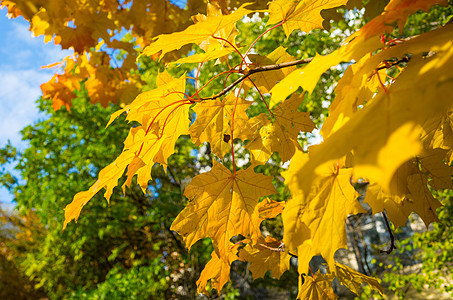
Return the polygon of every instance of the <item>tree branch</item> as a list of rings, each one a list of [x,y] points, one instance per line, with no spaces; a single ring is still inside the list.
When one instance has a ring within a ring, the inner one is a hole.
[[[198,100],[213,100],[218,98],[224,95],[234,88],[234,87],[253,74],[263,72],[276,70],[288,67],[293,66],[304,64],[306,64],[312,61],[314,57],[310,57],[312,58],[308,58],[279,64],[272,65],[268,65],[251,69],[243,74],[243,75],[219,93],[215,95],[210,97],[201,98]]]
[[[263,66],[248,70],[249,71],[244,72],[242,76],[236,80],[217,94],[210,97],[199,98],[200,101],[207,100],[213,100],[223,96],[230,91],[237,85],[252,75],[256,73],[271,71],[293,66],[310,63],[313,59],[315,58],[311,57],[309,58],[278,64],[270,65]],[[389,68],[403,62],[407,62],[412,58],[409,56],[405,56],[397,60],[390,62],[386,65],[376,69],[379,70]]]
[[[394,250],[392,249],[396,249],[395,243],[394,236],[390,227],[390,225],[386,215],[385,210],[381,212],[384,218],[386,226],[390,236],[390,245],[389,249],[385,250],[380,250],[381,253],[385,253],[389,254]]]
[[[405,56],[403,57],[398,59],[394,61],[383,61],[386,62],[386,65],[382,66],[376,69],[378,70],[387,69],[394,66],[404,62],[408,63],[411,58],[410,56]]]

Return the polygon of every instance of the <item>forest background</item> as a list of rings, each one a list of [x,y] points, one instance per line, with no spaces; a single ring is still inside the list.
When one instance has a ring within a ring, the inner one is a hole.
[[[182,138],[177,141],[175,154],[169,158],[167,174],[159,167],[153,168],[153,178],[145,196],[138,186],[131,185],[123,197],[120,189],[115,189],[108,205],[101,195],[97,195],[85,208],[77,224],[67,227],[62,234],[61,229],[64,218],[62,210],[76,193],[87,188],[87,182],[94,182],[98,172],[112,161],[121,151],[130,126],[118,120],[105,129],[110,115],[123,106],[116,104],[91,104],[93,97],[82,83],[74,92],[70,105],[62,104],[56,107],[54,100],[45,97],[38,99],[37,105],[42,115],[39,121],[25,128],[21,133],[28,146],[18,152],[13,143],[1,148],[2,184],[14,194],[16,211],[1,210],[0,297],[7,299],[53,298],[113,298],[193,298],[197,296],[197,280],[213,249],[208,239],[198,243],[188,252],[177,234],[169,228],[186,203],[182,193],[192,178],[210,168],[212,156],[209,145],[205,144],[195,151],[189,138]],[[380,277],[387,293],[402,297],[411,289],[420,290],[428,285],[445,292],[451,291],[451,208],[451,192],[441,191],[435,194],[444,206],[438,209],[439,223],[433,223],[429,232],[421,232],[420,227],[409,223],[395,231],[397,249],[390,255],[380,253],[389,238],[384,219],[369,212],[348,218],[346,222],[350,250],[341,254],[343,260],[363,273]],[[283,30],[273,30],[254,46],[255,53],[270,53],[280,45],[286,48],[288,53],[300,59],[314,57],[320,48],[326,54],[335,50],[346,37],[384,9],[386,0],[379,5],[365,9],[340,10],[342,17],[330,22],[331,31],[316,30],[307,35],[293,32],[287,39]],[[231,282],[223,290],[221,297],[227,298],[244,297],[257,298],[296,297],[298,290],[297,260],[293,257],[288,271],[278,281],[273,273],[262,273],[262,278],[253,280],[258,270],[250,271],[248,263],[238,261],[232,265]],[[308,96],[299,109],[309,112],[314,123],[319,126],[327,115],[334,86],[348,65],[344,64],[329,70],[323,75],[315,91]],[[444,26],[451,20],[451,4],[446,7],[434,6],[428,13],[418,12],[408,18],[402,36],[412,36]],[[158,71],[162,72],[165,65],[154,57],[141,56],[136,76],[140,78],[142,92],[154,88]],[[267,16],[263,14],[248,17],[238,22],[239,44],[250,45],[255,37],[262,33]],[[282,220],[278,217],[263,222],[261,230],[277,237],[282,235]],[[279,155],[273,154],[271,162],[259,171],[277,177],[286,166],[282,164]],[[222,66],[207,63],[197,78],[204,83],[221,71]],[[116,68],[124,62],[124,51],[103,49],[111,59],[109,67]],[[195,65],[166,68],[174,77],[185,73],[196,76]],[[319,141],[318,134],[301,134],[297,140],[304,148]],[[289,191],[280,183],[275,183],[283,201],[289,197]],[[353,296],[337,283],[333,286],[337,293],[347,297]],[[246,165],[249,161],[247,152],[239,152],[236,158]],[[360,294],[365,298],[374,292],[365,285]],[[124,42],[133,38],[125,32],[117,34]],[[320,267],[319,258],[312,261],[313,273]],[[214,299],[218,293],[208,286],[207,291]],[[251,114],[264,109],[262,104],[251,109]],[[357,190],[364,192],[367,182],[356,186]],[[11,164],[16,165],[14,173],[10,171]],[[415,224],[421,220],[414,216]],[[10,1],[1,1],[5,6]]]

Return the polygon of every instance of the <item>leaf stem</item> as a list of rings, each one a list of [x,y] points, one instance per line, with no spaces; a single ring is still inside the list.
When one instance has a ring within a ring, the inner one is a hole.
[[[198,67],[197,72],[195,78],[195,84],[194,82],[195,89],[196,91],[194,95],[197,95],[199,98],[199,95],[198,94],[201,89],[199,90],[197,89],[197,85],[200,72],[201,69],[204,63],[205,62],[201,62],[199,68]]]
[[[314,275],[310,266],[308,266],[311,274],[314,280],[315,276],[316,275]]]
[[[254,82],[254,81],[249,78],[247,78],[254,86],[257,91],[261,97],[261,98],[265,105],[266,105],[267,109],[272,116],[274,116],[273,112],[270,109],[261,92]]]
[[[221,40],[226,42],[241,56],[242,60],[243,61],[244,61],[244,57],[237,48],[237,47],[234,46],[231,42],[226,39],[220,37],[212,36],[213,38]]]
[[[216,78],[224,74],[227,74],[228,72],[228,76],[232,74],[230,73],[238,72],[234,70],[228,70],[230,71],[225,71],[218,74],[209,79],[209,81],[204,84],[201,88],[197,90],[194,94],[195,95],[199,96],[198,93],[202,90],[210,83]],[[203,100],[205,100],[206,99],[200,98],[198,99]]]
[[[239,96],[243,86],[244,82],[242,82],[239,88],[234,107],[232,114],[230,127],[231,131],[231,148],[232,154],[233,172],[233,176],[235,175],[236,171],[235,161],[234,150],[234,134],[233,136],[234,128],[234,121],[235,113]]]
[[[173,109],[167,116],[165,120],[163,126],[162,124],[162,129],[161,136],[157,138],[160,138],[158,139],[162,138],[165,127],[167,123],[168,119],[173,112],[180,107],[184,105],[191,104],[189,101],[189,103],[185,102],[187,103],[182,103],[177,106],[174,108]]]
[[[177,103],[183,102],[188,100],[186,99],[181,99],[183,100],[176,101],[169,104],[162,108],[156,115],[151,122],[147,127],[146,131],[145,132],[145,136],[147,135],[152,125],[155,121],[158,116],[167,108]],[[144,142],[143,142],[137,154],[137,156],[139,156],[143,148]]]
[[[283,21],[279,23],[268,29],[259,35],[255,40],[249,47],[247,51],[245,53],[243,57],[243,61],[245,64],[244,58],[245,60],[245,56],[246,58],[249,52],[250,52],[252,48],[257,42],[260,38],[270,31],[282,25],[283,23]],[[241,63],[240,68],[242,68],[242,61]]]

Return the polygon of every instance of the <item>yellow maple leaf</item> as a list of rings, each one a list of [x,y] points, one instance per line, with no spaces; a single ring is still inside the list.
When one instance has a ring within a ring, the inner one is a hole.
[[[399,46],[406,51],[410,48],[415,53],[420,55],[414,55],[403,73],[399,76],[397,81],[384,91],[379,92],[373,100],[362,109],[358,111],[340,128],[321,144],[310,148],[310,160],[301,170],[299,177],[306,193],[310,191],[311,181],[315,176],[316,169],[327,161],[339,159],[353,150],[355,159],[355,169],[357,175],[367,177],[380,184],[386,191],[395,170],[403,163],[421,152],[419,138],[422,133],[422,125],[431,120],[438,119],[452,105],[453,99],[442,97],[453,85],[453,76],[449,75],[447,70],[453,65],[453,54],[451,36],[453,26],[445,26],[444,28],[420,36],[404,44],[388,49],[394,53],[399,53]],[[436,54],[430,57],[423,57],[420,49],[433,49]]]
[[[373,213],[383,212],[385,210],[390,221],[397,227],[404,226],[406,223],[407,219],[410,214],[403,210],[403,204],[404,198],[399,197],[395,195],[391,195],[384,192],[381,187],[377,184],[370,184],[367,189],[365,197],[364,202],[365,203],[369,204],[372,209]]]
[[[429,224],[439,220],[436,214],[436,209],[441,206],[442,206],[440,202],[432,196],[432,194],[427,185],[427,182],[425,178],[422,174],[412,174],[407,179],[409,192],[406,204],[409,210],[415,212],[421,217],[425,224],[426,228],[428,228]]]
[[[437,180],[443,179],[441,184],[447,184],[447,177],[451,181],[451,167],[442,164],[442,151],[429,151],[418,157],[405,163],[395,172],[390,183],[388,191],[384,191],[379,184],[371,184],[367,189],[364,201],[370,205],[374,213],[381,212],[385,210],[391,222],[396,226],[404,226],[409,215],[414,212],[420,216],[427,226],[432,222],[437,220],[435,212],[440,205],[439,201],[434,198],[428,187],[428,176],[433,177],[437,176]],[[431,170],[427,170],[427,165]]]
[[[224,40],[230,41],[231,37],[235,35],[234,24],[246,15],[255,11],[246,9],[247,4],[244,4],[231,14],[225,15],[220,15],[216,13],[202,18],[199,16],[195,19],[198,21],[194,24],[188,27],[183,31],[158,36],[153,43],[144,49],[143,54],[150,56],[161,51],[160,57],[163,57],[168,52],[179,49],[183,46],[190,44],[197,44],[206,49],[211,48],[217,49],[230,48],[232,52],[234,50],[229,43]],[[214,38],[215,37],[224,39],[223,40]]]
[[[271,236],[267,236],[265,239],[261,237],[255,245],[248,244],[243,248],[239,250],[239,259],[250,263],[249,268],[253,275],[253,279],[264,278],[264,276],[269,269],[272,273],[272,277],[279,279],[286,270],[289,270],[289,264],[291,256],[281,248],[281,242]]]
[[[345,226],[345,222],[348,215],[361,213],[365,212],[357,199],[359,195],[350,182],[353,172],[351,168],[342,168],[343,164],[341,162],[324,165],[317,178],[312,182],[309,194],[304,198],[295,180],[294,163],[303,164],[307,162],[307,154],[297,152],[288,169],[283,175],[293,197],[287,203],[282,215],[284,226],[284,241],[290,252],[307,242],[303,249],[298,250],[300,259],[299,264],[299,273],[307,273],[308,263],[313,256],[321,254],[333,271],[334,269],[334,254],[338,249],[347,247]],[[303,256],[300,255],[300,251],[307,253]]]
[[[338,299],[334,292],[332,288],[332,282],[335,277],[333,274],[321,274],[319,270],[313,277],[309,276],[305,276],[305,281],[301,286],[299,283],[299,291],[297,299],[324,300],[331,299]]]
[[[337,130],[346,123],[357,110],[359,105],[362,105],[370,101],[380,86],[380,79],[384,80],[386,74],[385,70],[375,71],[377,63],[372,61],[371,56],[364,56],[360,61],[348,67],[339,81],[335,89],[336,96],[329,107],[329,114],[324,122],[320,133],[325,139],[333,132]]]
[[[186,188],[184,194],[190,201],[184,210],[180,212],[172,224],[171,229],[179,233],[183,238],[189,249],[198,240],[209,236],[218,248],[220,255],[226,253],[231,238],[240,234],[247,238],[256,241],[260,235],[259,224],[253,222],[257,213],[255,209],[260,197],[276,193],[270,177],[254,172],[252,167],[232,173],[220,163],[213,161],[213,167],[209,172],[201,174],[193,178],[191,182]]]
[[[74,197],[73,201],[65,207],[65,220],[63,226],[63,230],[65,229],[68,223],[72,220],[78,221],[77,220],[84,205],[102,189],[106,188],[105,197],[109,199],[114,187],[118,186],[118,180],[123,174],[125,169],[132,161],[135,155],[132,151],[126,151],[121,153],[119,157],[112,163],[99,172],[99,179],[91,186],[89,190],[77,193]]]
[[[269,17],[268,24],[274,24],[282,22],[282,25],[287,36],[289,36],[294,30],[298,29],[307,33],[316,28],[323,28],[322,25],[323,19],[321,15],[322,10],[340,6],[346,4],[349,0],[306,0],[302,1],[292,0],[276,0],[269,3]]]
[[[210,261],[207,263],[201,273],[199,278],[196,283],[197,285],[197,291],[200,293],[209,294],[206,288],[207,282],[211,279],[211,287],[216,289],[219,293],[225,284],[230,281],[230,271],[231,263],[238,259],[237,252],[238,245],[230,244],[229,250],[226,254],[226,256],[219,257],[215,250],[212,252]]]
[[[446,156],[448,151],[445,149],[438,148],[426,151],[425,151],[420,159],[420,164],[423,170],[426,170],[430,175],[431,179],[428,184],[436,190],[443,189],[453,189],[453,186],[451,176],[453,172],[453,168],[450,166],[445,164],[443,161]]]
[[[275,120],[272,124],[263,113],[254,118],[250,119],[250,123],[254,123],[259,124],[259,134],[246,147],[251,153],[254,161],[260,163],[265,163],[273,152],[278,152],[283,162],[288,161],[294,155],[296,148],[300,148],[297,138],[300,131],[307,132],[311,132],[315,127],[315,123],[311,120],[308,112],[299,112],[298,108],[304,99],[304,95],[294,94],[288,99],[276,106],[272,114]]]
[[[235,96],[234,93],[230,93],[223,99],[209,100],[197,103],[193,108],[198,117],[190,127],[190,133],[192,141],[195,145],[199,146],[204,142],[209,142],[211,146],[211,151],[220,158],[223,158],[225,154],[231,151],[231,141],[223,139],[225,135],[231,136],[231,122],[234,122],[233,133],[234,138],[238,138],[240,134],[243,136],[248,130],[247,123],[249,119],[246,113],[247,108],[250,106],[251,102]],[[233,117],[234,110],[234,119]]]
[[[336,262],[336,270],[335,274],[340,283],[348,288],[357,295],[360,295],[360,289],[362,284],[365,283],[369,284],[373,289],[377,291],[383,296],[383,291],[381,286],[375,278],[367,276],[358,272],[347,266]]]
[[[315,127],[315,123],[311,120],[308,112],[299,112],[298,109],[304,100],[305,94],[300,95],[296,94],[284,101],[274,108],[274,114],[275,120],[274,124],[277,123],[283,132],[287,133],[291,138],[296,138],[301,131],[306,132],[311,132]]]

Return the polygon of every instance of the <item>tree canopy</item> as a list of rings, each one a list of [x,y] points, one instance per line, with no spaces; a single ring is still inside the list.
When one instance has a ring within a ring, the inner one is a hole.
[[[382,213],[390,238],[390,246],[382,251],[389,253],[396,247],[391,226],[403,227],[411,213],[416,213],[427,226],[439,220],[436,211],[452,187],[452,98],[448,96],[453,84],[453,26],[451,22],[451,3],[445,0],[356,1],[352,0],[258,1],[252,4],[245,1],[189,1],[179,4],[166,0],[134,1],[93,0],[64,3],[57,1],[0,1],[12,17],[22,16],[29,21],[33,35],[44,35],[46,40],[74,50],[74,55],[50,67],[60,67],[63,71],[41,86],[43,93],[42,105],[56,110],[55,116],[38,127],[24,131],[23,136],[46,148],[29,147],[19,167],[27,184],[40,182],[46,198],[45,205],[33,204],[44,199],[32,189],[18,184],[15,189],[23,207],[41,207],[35,213],[55,230],[64,229],[67,243],[55,255],[64,261],[65,251],[87,250],[112,252],[107,261],[93,259],[87,267],[74,260],[74,272],[92,275],[91,285],[104,281],[111,270],[102,265],[118,261],[118,268],[131,267],[126,255],[140,256],[147,266],[162,265],[162,257],[148,254],[149,240],[167,239],[167,244],[184,249],[176,233],[189,250],[201,239],[211,239],[213,251],[197,282],[197,292],[208,294],[214,289],[220,292],[229,280],[234,261],[247,261],[254,279],[264,277],[268,269],[276,279],[291,268],[291,261],[297,258],[298,294],[299,299],[336,298],[331,282],[335,279],[358,295],[363,282],[382,295],[382,288],[376,278],[362,274],[338,261],[336,253],[347,246],[346,225],[351,215]],[[85,224],[98,221],[108,235],[94,231],[103,247],[78,238],[90,230]],[[75,106],[81,97],[106,108],[93,111]],[[42,278],[41,284],[53,280],[55,296],[59,298],[58,281],[60,269],[55,268],[51,279]],[[319,254],[327,263],[317,271],[310,268],[310,261]],[[118,247],[121,235],[137,234],[137,241]],[[95,215],[84,216],[90,201],[103,208]],[[102,189],[111,206],[94,199]],[[64,209],[64,222],[59,216],[69,193],[75,197]],[[55,164],[43,165],[51,153],[56,156]],[[184,260],[177,255],[172,256],[165,251],[164,259]],[[110,215],[110,222],[100,221],[98,214]],[[66,151],[75,145],[82,146],[68,156]],[[128,226],[127,221],[133,216],[141,218]],[[160,226],[162,232],[156,236],[152,226]],[[59,108],[65,121],[58,124]],[[114,190],[121,186],[124,199]],[[23,164],[31,164],[38,169],[30,170]],[[180,206],[184,195],[187,200],[184,208]],[[323,141],[312,146],[312,139]],[[173,273],[163,266],[162,273]],[[45,268],[44,262],[33,268]],[[179,212],[174,220],[167,219]]]

